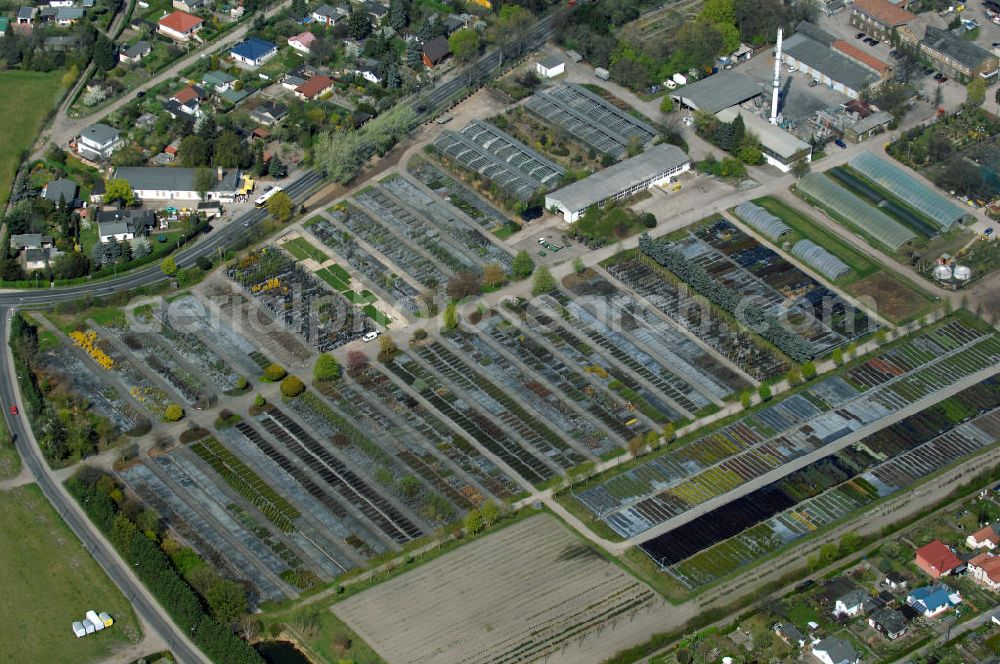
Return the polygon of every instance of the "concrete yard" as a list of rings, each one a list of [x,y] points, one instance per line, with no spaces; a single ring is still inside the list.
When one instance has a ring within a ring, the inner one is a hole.
[[[585,545],[549,515],[538,515],[518,523],[335,605],[331,609],[390,664],[461,664],[538,661],[615,620],[630,619],[655,601],[652,591]]]

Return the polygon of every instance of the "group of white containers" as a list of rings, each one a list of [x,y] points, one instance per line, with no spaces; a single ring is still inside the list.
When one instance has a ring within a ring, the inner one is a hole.
[[[105,612],[98,613],[90,609],[85,615],[85,619],[82,621],[73,622],[72,626],[74,634],[78,638],[85,636],[112,626],[114,622],[110,615]]]

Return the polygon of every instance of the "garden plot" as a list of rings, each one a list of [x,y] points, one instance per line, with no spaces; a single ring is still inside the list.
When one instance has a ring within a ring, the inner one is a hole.
[[[589,382],[583,368],[577,370],[565,363],[522,326],[515,325],[494,309],[479,323],[478,330],[546,379],[560,390],[564,396],[574,401],[618,436],[621,441],[626,442],[635,436],[644,434],[648,429],[642,426],[629,404],[609,390],[603,389],[598,381]]]
[[[248,376],[256,375],[270,361],[260,362],[261,354],[253,344],[222,321],[221,316],[210,319],[209,313],[202,301],[192,295],[186,295],[171,301],[164,325],[185,338],[178,344],[191,343],[191,351],[178,350],[183,353],[190,352],[197,366],[205,366],[208,375],[217,375],[221,382],[228,383],[238,371]],[[171,339],[173,334],[167,331],[164,338]]]
[[[365,315],[342,296],[329,293],[318,284],[313,276],[303,270],[284,254],[272,249],[265,248],[248,254],[227,270],[228,277],[250,292],[264,308],[320,352],[326,352],[360,337],[369,330]]]
[[[495,263],[509,269],[513,258],[510,253],[480,233],[464,215],[451,209],[441,201],[427,194],[409,180],[401,176],[394,176],[382,182],[381,186],[413,210],[418,211],[450,240],[454,244],[483,264]]]
[[[476,504],[483,496],[477,485],[494,496],[500,503],[522,493],[521,487],[483,454],[465,437],[457,434],[444,422],[379,369],[370,366],[364,368],[354,378],[369,396],[378,400],[384,410],[407,428],[406,435],[399,436],[398,440],[425,465],[435,467],[433,456],[442,455],[458,467],[469,479],[460,478],[457,474],[447,476],[445,481]],[[419,448],[418,444],[427,449],[437,451],[430,455]]]
[[[519,225],[511,220],[465,186],[447,174],[436,165],[427,161],[422,161],[409,169],[410,174],[462,212],[482,228],[499,236],[513,233],[520,229]]]
[[[625,473],[581,492],[575,497],[623,537],[632,537],[688,511],[691,507],[724,494],[792,460],[823,447],[922,398],[943,389],[962,378],[1000,362],[1000,339],[958,320],[952,320],[848,371],[842,379],[838,375],[825,379],[816,386],[774,404],[672,452],[653,459]],[[868,377],[867,385],[856,376]]]
[[[331,610],[391,664],[510,664],[542,660],[566,645],[647,608],[656,600],[651,590],[583,544],[550,515],[538,515],[511,526],[334,605]]]
[[[463,394],[475,400],[516,433],[523,442],[560,469],[565,470],[587,460],[580,452],[548,426],[548,421],[543,421],[530,412],[524,399],[499,388],[456,354],[440,343],[433,341],[418,345],[414,352],[438,376],[454,384]]]
[[[310,469],[340,496],[342,500],[358,511],[389,540],[400,545],[424,535],[420,526],[413,522],[388,500],[373,489],[340,459],[282,411],[272,408],[259,419],[265,431]]]
[[[653,375],[626,356],[621,366],[596,350],[566,327],[570,326],[583,337],[592,338],[608,352],[613,346],[609,339],[589,328],[581,321],[568,315],[568,311],[562,309],[561,325],[557,317],[550,315],[551,305],[538,309],[530,308],[527,303],[522,302],[517,305],[507,304],[506,307],[518,315],[517,328],[533,330],[547,342],[546,348],[554,354],[584,373],[595,385],[624,399],[626,412],[619,414],[628,428],[637,425],[639,421],[638,413],[658,425],[682,419],[677,410],[667,404],[665,397],[649,389],[649,383],[641,380]],[[639,372],[637,378],[629,369]]]
[[[620,335],[627,333],[629,337],[641,343],[658,357],[663,359],[662,366],[670,367],[669,372],[679,374],[671,381],[687,395],[693,389],[713,400],[726,399],[741,390],[749,387],[749,383],[702,348],[688,336],[656,315],[626,291],[621,290],[597,274],[586,273],[580,277],[568,280],[577,303],[591,309],[603,317]]]
[[[764,380],[782,375],[788,370],[788,364],[778,353],[762,345],[752,333],[743,329],[729,317],[715,309],[696,300],[684,290],[661,268],[640,254],[635,258],[624,259],[606,266],[608,273],[629,287],[674,323],[696,335],[705,343],[749,376],[759,380]]]
[[[536,485],[546,482],[557,475],[553,465],[532,453],[514,437],[514,432],[500,426],[490,410],[478,408],[443,384],[429,371],[410,357],[401,354],[386,365],[398,378],[442,415],[456,425],[460,431],[477,441],[489,452],[497,457],[519,476]]]
[[[249,585],[260,599],[282,599],[286,597],[269,578],[258,570],[244,553],[231,545],[225,534],[213,526],[201,515],[176,491],[144,464],[137,464],[122,472],[121,477],[137,494],[159,514],[175,533],[190,545],[201,556],[227,577],[239,580]]]
[[[414,469],[400,456],[396,456],[390,426],[363,395],[342,381],[338,386],[326,384],[320,386],[320,390],[330,402],[310,391],[289,402],[289,407],[297,413],[308,426],[330,442],[358,468],[381,485],[401,502],[437,527],[454,520],[457,505],[468,506],[468,502],[440,477],[430,472],[431,485],[446,490],[443,494],[433,490],[419,478],[427,468]]]
[[[328,217],[314,217],[307,225],[308,230],[327,246],[334,251],[367,280],[371,287],[384,291],[389,295],[388,300],[409,313],[417,313],[421,310],[417,298],[420,292],[402,277],[396,274],[381,261],[359,246],[350,233],[340,228]]]
[[[143,423],[148,423],[147,417],[130,405],[126,398],[103,380],[69,348],[64,345],[60,345],[43,353],[42,362],[46,369],[70,385],[73,392],[84,397],[91,408],[111,421],[118,433],[124,433],[140,429]]]
[[[524,403],[530,403],[533,411],[543,418],[547,425],[560,432],[570,440],[580,444],[589,452],[598,456],[610,452],[624,445],[627,440],[615,440],[581,411],[576,410],[561,396],[544,385],[535,374],[522,371],[480,335],[458,332],[447,336],[445,340],[460,356],[476,362],[484,376],[501,387],[508,394],[515,395]]]
[[[162,419],[167,407],[177,402],[164,390],[158,386],[123,353],[116,348],[106,339],[100,337],[91,329],[73,331],[70,336],[76,346],[85,353],[102,369],[111,373],[127,388],[131,397],[141,404],[157,420]]]
[[[355,201],[368,210],[389,232],[423,250],[429,259],[436,261],[450,272],[460,272],[469,270],[477,264],[477,260],[458,250],[454,244],[446,241],[438,230],[406,209],[389,195],[384,188],[376,185],[355,194]]]

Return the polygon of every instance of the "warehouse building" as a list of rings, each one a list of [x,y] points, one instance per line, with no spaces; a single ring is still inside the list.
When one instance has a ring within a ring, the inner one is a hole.
[[[752,112],[742,112],[738,107],[724,110],[716,113],[716,117],[723,122],[731,123],[736,119],[737,115],[741,115],[747,130],[759,138],[761,145],[761,150],[767,163],[777,168],[783,172],[790,172],[795,163],[801,160],[811,162],[812,146],[776,125],[772,125],[766,120]]]
[[[784,41],[782,60],[790,67],[796,67],[827,86],[852,98],[858,98],[861,92],[870,86],[879,83],[886,72],[886,68],[881,68],[874,62],[866,62],[862,64],[834,46],[837,41],[831,37],[828,42],[824,37],[825,33],[811,25],[807,31],[803,24],[796,33]],[[841,48],[847,48],[846,44],[841,44]]]
[[[194,201],[202,199],[196,184],[196,172],[200,169],[190,168],[160,167],[118,167],[113,178],[126,180],[138,198],[145,201],[186,200]],[[219,167],[210,186],[203,199],[224,202],[232,202],[240,185],[240,169],[224,169]]]
[[[749,77],[736,71],[726,70],[677,89],[669,95],[675,102],[684,107],[713,114],[725,109],[762,97],[762,86]]]
[[[580,219],[587,209],[595,205],[603,207],[607,203],[625,198],[636,193],[668,182],[678,175],[690,169],[690,159],[680,148],[669,144],[661,144],[652,147],[640,154],[553,192],[545,197],[545,206],[548,210],[561,212],[567,222],[572,223]]]

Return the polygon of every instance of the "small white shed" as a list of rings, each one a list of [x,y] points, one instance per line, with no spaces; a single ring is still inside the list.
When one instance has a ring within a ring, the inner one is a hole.
[[[565,60],[557,56],[550,56],[536,61],[536,71],[538,75],[544,78],[553,78],[565,73]]]
[[[76,621],[72,623],[72,628],[74,633],[77,638],[81,638],[87,634],[87,632],[82,622]]]
[[[84,619],[82,622],[86,634],[92,634],[96,631],[96,627],[94,625],[90,620]]]

